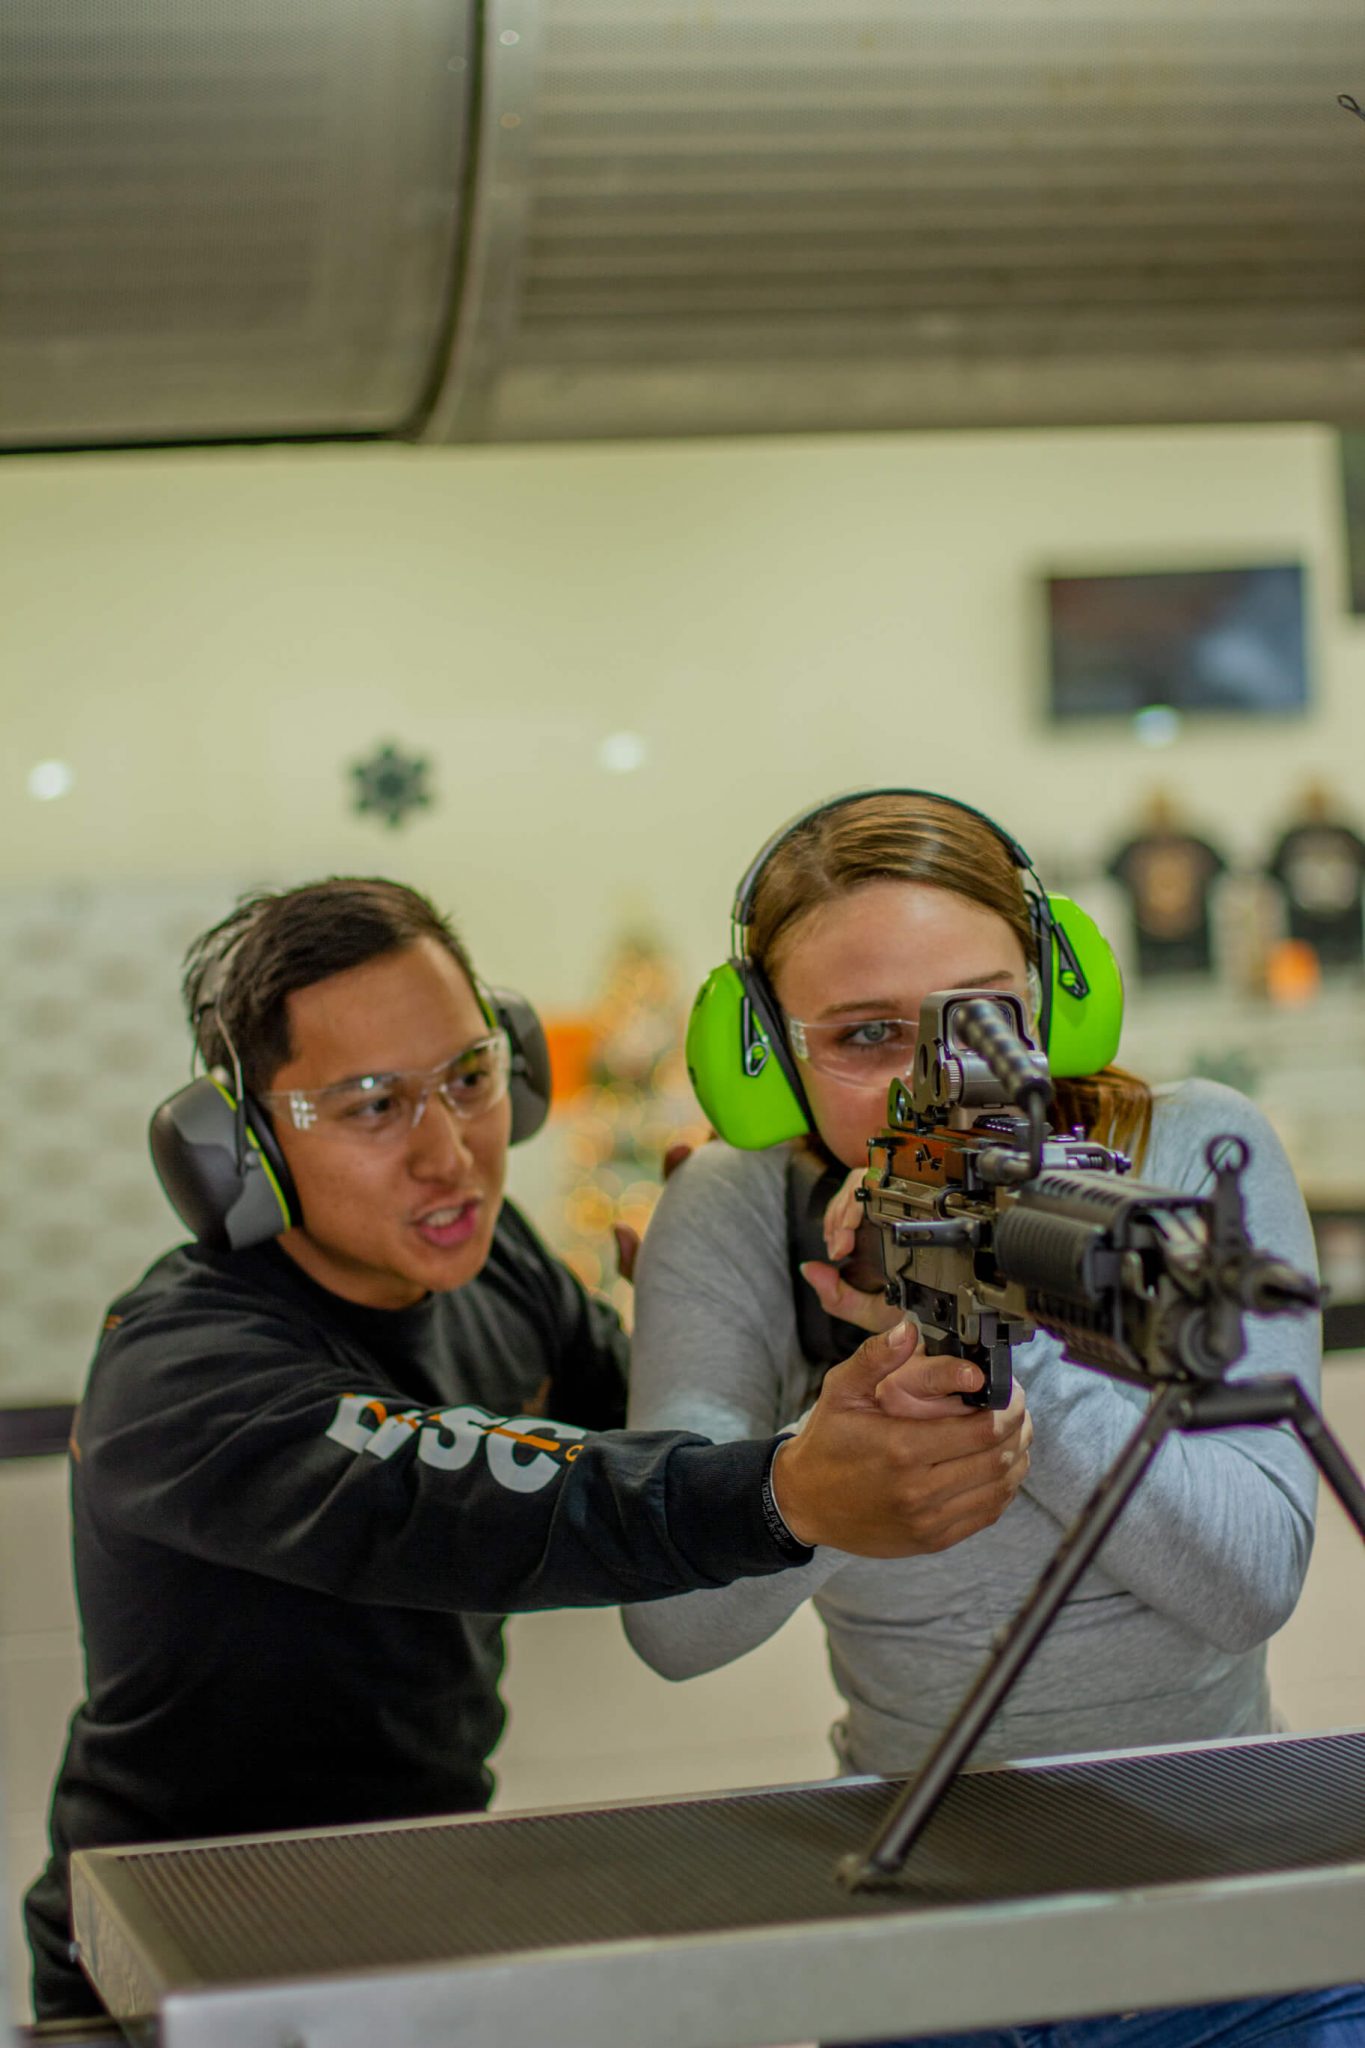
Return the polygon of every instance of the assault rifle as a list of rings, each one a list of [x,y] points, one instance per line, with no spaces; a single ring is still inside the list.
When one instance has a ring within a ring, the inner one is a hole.
[[[1168,1433],[1250,1424],[1291,1424],[1365,1537],[1365,1486],[1299,1382],[1288,1377],[1227,1384],[1225,1374],[1245,1350],[1244,1317],[1310,1313],[1322,1300],[1316,1279],[1249,1241],[1239,1183],[1250,1153],[1238,1136],[1215,1139],[1206,1150],[1212,1188],[1192,1195],[1130,1180],[1128,1159],[1078,1132],[1058,1137],[1048,1124],[1052,1087],[1045,1060],[1028,1037],[1022,1002],[1008,991],[969,988],[929,996],[922,1007],[914,1070],[889,1091],[887,1125],[869,1143],[869,1167],[859,1198],[879,1241],[880,1271],[868,1269],[865,1242],[842,1272],[855,1285],[884,1292],[919,1321],[927,1350],[957,1353],[981,1365],[988,1382],[975,1404],[1001,1408],[1010,1399],[1010,1351],[1040,1327],[1061,1341],[1065,1358],[1151,1390],[1151,1403],[996,1647],[918,1775],[905,1787],[868,1850],[842,1859],[839,1877],[855,1890],[891,1880],[1107,1535]]]
[[[1315,1279],[1251,1245],[1246,1233],[1239,1182],[1249,1154],[1240,1138],[1222,1138],[1209,1148],[1212,1191],[1193,1195],[1129,1180],[1129,1158],[1076,1132],[1054,1136],[1047,1122],[1053,1092],[1045,1059],[1028,1038],[1022,1002],[1010,992],[963,989],[932,995],[922,1005],[914,1074],[889,1089],[887,1127],[870,1141],[868,1173],[858,1197],[879,1238],[881,1273],[844,1269],[854,1284],[883,1285],[888,1299],[915,1316],[928,1351],[957,1353],[980,1365],[987,1381],[973,1403],[1003,1409],[1011,1395],[1011,1350],[1041,1327],[1062,1341],[1066,1358],[1144,1386],[1176,1378],[1217,1381],[1244,1351],[1243,1316],[1308,1313],[1320,1303]]]

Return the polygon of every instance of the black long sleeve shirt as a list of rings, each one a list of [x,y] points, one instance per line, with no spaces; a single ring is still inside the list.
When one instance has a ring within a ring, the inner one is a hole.
[[[88,1696],[75,1715],[52,1806],[53,1862],[30,1896],[30,1933],[47,1949],[71,1848],[407,1817],[484,1806],[492,1784],[484,1761],[501,1731],[502,1616],[509,1610],[644,1601],[788,1564],[764,1521],[760,1488],[773,1443],[709,1444],[695,1436],[614,1433],[624,1411],[625,1338],[612,1313],[590,1299],[509,1204],[502,1210],[488,1263],[472,1284],[398,1312],[356,1307],[314,1283],[276,1246],[229,1255],[189,1246],[166,1255],[109,1313],[77,1420],[72,1481],[76,1584],[86,1648]]]

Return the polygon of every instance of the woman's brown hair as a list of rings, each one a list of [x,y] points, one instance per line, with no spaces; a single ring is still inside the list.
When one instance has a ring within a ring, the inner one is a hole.
[[[1026,957],[1043,974],[1051,964],[1038,961],[1023,877],[998,834],[987,822],[945,799],[882,793],[820,812],[797,828],[772,854],[756,884],[747,934],[748,954],[770,980],[797,927],[810,912],[873,881],[890,880],[917,882],[949,891],[999,915],[1020,942]],[[1087,1135],[1141,1159],[1151,1131],[1152,1097],[1148,1083],[1113,1063],[1094,1075],[1054,1080],[1057,1123],[1063,1131],[1081,1126]]]

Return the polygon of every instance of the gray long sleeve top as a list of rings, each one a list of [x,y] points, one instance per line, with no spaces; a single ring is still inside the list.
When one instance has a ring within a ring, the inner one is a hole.
[[[977,1761],[1254,1734],[1271,1727],[1264,1644],[1294,1608],[1312,1552],[1316,1468],[1287,1428],[1242,1428],[1168,1438],[1106,1544],[983,1740]],[[1035,1428],[1029,1479],[1001,1521],[943,1554],[882,1562],[821,1548],[803,1569],[623,1610],[635,1650],[662,1675],[682,1679],[727,1663],[772,1635],[806,1598],[813,1599],[827,1630],[833,1676],[848,1705],[840,1745],[855,1770],[898,1775],[919,1763],[987,1654],[992,1633],[1015,1613],[1068,1526],[1131,1432],[1147,1399],[1143,1391],[1062,1360],[1060,1344],[1041,1333],[1014,1354]],[[639,1258],[629,1427],[690,1430],[720,1440],[772,1434],[808,1406],[819,1378],[798,1349],[786,1235],[786,1147],[744,1154],[716,1142],[700,1150],[667,1186]],[[1243,1186],[1252,1241],[1315,1271],[1312,1231],[1294,1176],[1272,1127],[1250,1101],[1222,1085],[1197,1079],[1157,1090],[1143,1181],[1194,1192],[1210,1184],[1204,1152],[1209,1137],[1232,1131],[1248,1140],[1252,1158]],[[1316,1400],[1321,1370],[1318,1319],[1252,1319],[1237,1376],[1293,1373]]]

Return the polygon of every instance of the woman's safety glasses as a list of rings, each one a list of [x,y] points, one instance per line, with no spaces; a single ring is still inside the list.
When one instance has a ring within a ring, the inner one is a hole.
[[[908,1073],[913,1066],[918,1035],[918,1023],[904,1018],[884,1018],[811,1022],[787,1018],[788,1040],[796,1057],[832,1079],[857,1084],[885,1084]]]
[[[873,1017],[812,1022],[791,1018],[786,1019],[788,1040],[795,1056],[818,1072],[847,1083],[885,1086],[913,1071],[918,1039],[918,1020],[892,1017]],[[1033,966],[1028,967],[1026,1008],[1036,1034],[1042,987]],[[1007,1022],[1013,1022],[1009,1012],[1001,1006]]]
[[[420,1123],[433,1092],[463,1121],[478,1118],[497,1105],[508,1092],[511,1046],[501,1030],[479,1040],[434,1069],[398,1071],[356,1077],[313,1091],[264,1091],[261,1099],[268,1104],[287,1104],[295,1130],[328,1133],[362,1142],[404,1136]]]

